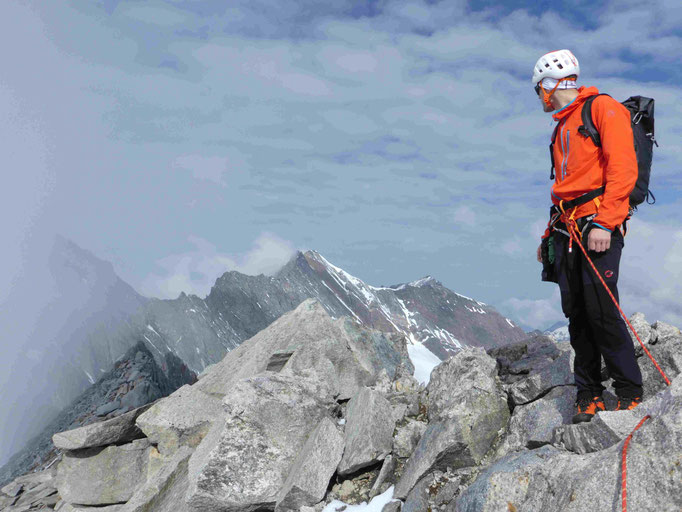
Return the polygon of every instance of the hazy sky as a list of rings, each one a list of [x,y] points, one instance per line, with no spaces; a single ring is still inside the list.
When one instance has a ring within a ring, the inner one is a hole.
[[[551,202],[547,146],[553,125],[534,94],[530,80],[533,64],[543,52],[569,47],[581,61],[581,85],[594,85],[620,100],[638,94],[655,97],[658,140],[651,185],[659,202],[641,208],[627,235],[621,279],[622,301],[626,312],[644,311],[650,320],[663,319],[682,326],[682,177],[682,70],[682,9],[679,2],[563,2],[567,9],[558,12],[551,2],[538,2],[529,11],[526,2],[386,1],[139,1],[89,0],[56,2],[4,0],[0,3],[0,36],[3,52],[0,80],[0,148],[3,162],[0,213],[4,249],[0,254],[0,302],[22,272],[35,277],[35,293],[45,299],[43,258],[57,232],[113,264],[117,273],[143,295],[174,299],[182,291],[205,296],[217,277],[231,268],[254,274],[273,272],[298,249],[316,249],[333,263],[373,285],[401,283],[430,274],[454,290],[490,304],[525,325],[543,328],[563,318],[555,285],[540,282],[535,253]],[[29,316],[12,319],[17,332],[31,321]]]

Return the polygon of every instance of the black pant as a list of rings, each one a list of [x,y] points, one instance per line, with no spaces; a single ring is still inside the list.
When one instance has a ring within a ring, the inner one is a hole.
[[[562,309],[568,319],[571,344],[575,352],[574,377],[579,397],[600,395],[605,388],[601,383],[601,358],[603,358],[610,375],[614,380],[614,388],[619,397],[642,397],[642,377],[636,358],[632,341],[624,320],[577,244],[573,243],[572,252],[568,253],[569,237],[555,231],[553,235],[555,243],[555,268],[561,293]],[[624,243],[622,233],[617,229],[612,232],[610,248],[604,252],[588,251],[590,257],[614,296],[618,300],[617,283],[621,253]],[[587,236],[582,244],[587,249]]]

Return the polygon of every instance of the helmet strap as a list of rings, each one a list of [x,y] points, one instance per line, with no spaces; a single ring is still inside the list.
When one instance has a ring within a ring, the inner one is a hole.
[[[552,90],[548,93],[541,84],[540,86],[543,92],[543,100],[545,104],[549,107],[553,107],[550,100],[551,97],[557,89],[559,85],[562,81],[566,81],[569,79],[567,78],[560,78],[562,79],[558,79],[557,83]]]

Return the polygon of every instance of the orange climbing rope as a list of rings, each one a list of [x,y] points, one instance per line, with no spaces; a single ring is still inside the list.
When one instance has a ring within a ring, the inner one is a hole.
[[[568,216],[563,207],[563,200],[559,205],[562,212],[561,219],[567,227],[570,235],[569,248],[570,252],[572,249],[572,242],[575,240],[590,265],[616,306],[619,312],[633,333],[647,355],[651,360],[664,379],[665,383],[669,386],[671,383],[667,376],[641,340],[638,334],[631,324],[613,295],[582,244],[576,220],[574,218],[575,208],[572,215]],[[634,432],[637,431],[650,416],[646,415],[633,430],[627,438],[623,446],[622,455],[621,485],[622,491],[622,511],[627,512],[627,488],[626,484],[627,466],[627,449]]]
[[[626,485],[627,467],[627,463],[626,459],[627,455],[627,449],[634,432],[638,430],[643,424],[646,420],[650,418],[650,415],[645,415],[640,421],[626,439],[623,446],[622,455],[622,468],[621,472],[622,490],[622,508],[623,512],[627,512],[627,490]]]

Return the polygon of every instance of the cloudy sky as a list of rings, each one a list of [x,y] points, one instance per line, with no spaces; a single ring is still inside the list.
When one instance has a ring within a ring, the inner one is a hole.
[[[650,321],[660,319],[682,325],[682,145],[682,70],[682,8],[678,2],[610,2],[566,1],[561,11],[551,2],[476,2],[404,0],[360,1],[210,0],[87,0],[55,2],[4,0],[0,5],[3,71],[0,75],[0,146],[3,163],[0,217],[5,249],[0,254],[0,301],[7,299],[20,276],[40,276],[55,232],[113,263],[116,272],[143,295],[174,299],[182,291],[204,297],[219,274],[234,269],[253,274],[274,272],[297,250],[314,249],[345,270],[373,285],[388,285],[432,275],[451,289],[488,303],[527,326],[541,329],[563,318],[555,285],[540,282],[535,253],[550,205],[547,143],[554,124],[533,93],[530,78],[536,58],[550,50],[569,47],[581,62],[580,84],[596,86],[620,100],[639,94],[656,98],[657,148],[651,186],[658,200],[655,206],[643,206],[630,226],[622,263],[621,292],[625,312],[644,311]],[[35,277],[37,294],[44,279]]]

